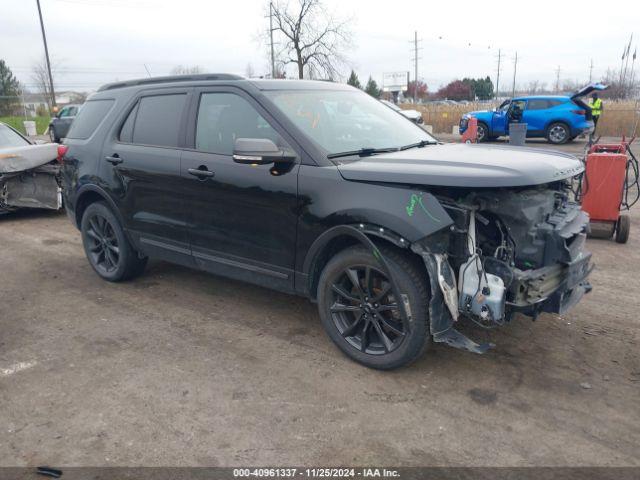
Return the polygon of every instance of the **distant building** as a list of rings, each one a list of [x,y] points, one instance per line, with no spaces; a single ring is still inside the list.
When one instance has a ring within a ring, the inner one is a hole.
[[[16,113],[30,117],[34,117],[40,115],[47,115],[49,111],[49,98],[43,94],[37,93],[25,93],[22,97],[23,107],[18,111]],[[56,92],[56,104],[60,107],[69,104],[81,104],[85,101],[87,94],[83,92],[67,91],[62,92]]]

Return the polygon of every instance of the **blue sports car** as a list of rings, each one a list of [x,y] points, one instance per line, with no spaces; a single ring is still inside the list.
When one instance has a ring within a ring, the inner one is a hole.
[[[468,112],[460,119],[460,133],[464,133],[467,128],[469,118],[476,117],[478,124],[478,141],[494,140],[499,137],[509,134],[509,124],[516,122],[527,124],[527,138],[546,138],[552,144],[562,144],[572,140],[580,134],[592,132],[594,128],[591,113],[591,109],[581,98],[596,90],[605,90],[606,86],[599,84],[590,84],[570,96],[528,96],[518,97],[504,101],[499,107],[493,110]]]

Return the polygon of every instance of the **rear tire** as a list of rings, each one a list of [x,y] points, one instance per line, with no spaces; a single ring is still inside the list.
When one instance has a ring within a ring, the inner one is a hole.
[[[104,202],[96,202],[89,205],[84,212],[81,221],[81,229],[83,244],[87,258],[94,271],[102,278],[108,281],[117,282],[134,278],[142,273],[147,263],[147,257],[141,259],[128,240],[116,216]]]
[[[408,324],[403,321],[396,301],[391,290],[391,283],[384,273],[382,265],[370,251],[358,245],[341,251],[328,262],[320,276],[318,290],[318,305],[321,321],[331,340],[350,358],[368,367],[385,370],[401,367],[417,359],[424,351],[430,342],[428,315],[428,295],[426,274],[418,268],[418,261],[405,252],[389,248],[381,248],[380,253],[384,257],[393,273],[399,291],[408,301],[412,319]],[[357,287],[353,280],[357,280]]]
[[[622,244],[627,243],[629,237],[630,229],[630,217],[627,215],[620,215],[616,223],[615,232],[615,242]]]
[[[49,137],[52,143],[58,143],[60,142],[60,138],[57,137],[55,133],[55,129],[51,126],[49,126]]]
[[[569,127],[565,123],[559,122],[554,122],[547,128],[546,137],[549,142],[556,145],[564,144],[569,140],[571,136]]]

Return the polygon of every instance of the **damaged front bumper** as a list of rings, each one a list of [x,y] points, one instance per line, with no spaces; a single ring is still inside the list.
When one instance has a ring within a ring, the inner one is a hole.
[[[467,208],[456,206],[460,214],[447,239],[443,236],[415,243],[410,248],[423,259],[429,278],[431,290],[429,305],[431,333],[434,341],[477,353],[485,353],[491,344],[478,344],[457,331],[454,326],[459,316],[464,316],[483,328],[494,328],[510,321],[516,312],[535,318],[542,312],[564,314],[592,289],[587,279],[592,270],[591,253],[584,249],[589,218],[577,204],[550,202],[546,196],[558,194],[534,192],[527,198],[533,209],[522,208],[520,216],[515,208],[511,208],[514,222],[505,214],[506,223],[488,209],[483,213],[479,205]],[[521,268],[534,262],[541,266],[530,268]],[[462,239],[457,243],[451,239],[457,235]],[[500,202],[509,206],[509,197]],[[476,215],[480,221],[476,229]]]

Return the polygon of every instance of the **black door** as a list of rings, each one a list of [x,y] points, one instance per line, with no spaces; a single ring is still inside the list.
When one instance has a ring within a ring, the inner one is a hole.
[[[183,152],[181,175],[191,183],[184,198],[189,226],[189,238],[195,262],[206,270],[284,290],[292,290],[295,255],[297,211],[297,177],[299,162],[281,169],[275,164],[254,166],[235,163],[232,157],[235,138],[268,138],[284,149],[295,152],[282,135],[286,135],[275,123],[265,110],[250,97],[242,92],[231,88],[203,89],[195,92],[190,117],[190,128],[187,140],[192,148]]]
[[[185,224],[185,211],[182,199],[180,170],[181,146],[184,141],[186,114],[190,90],[186,89],[151,91],[142,94],[128,112],[119,130],[104,145],[101,178],[108,179],[110,189],[123,217],[125,227],[145,253],[172,258],[171,252],[190,256],[189,246]]]

